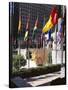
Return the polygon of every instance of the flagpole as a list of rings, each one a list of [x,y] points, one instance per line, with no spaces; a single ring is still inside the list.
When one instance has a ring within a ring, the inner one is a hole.
[[[28,43],[29,39],[27,39],[27,53],[28,65],[28,69],[30,67],[29,56],[29,52]]]
[[[41,34],[41,47],[44,52],[44,57],[45,57],[45,43],[44,39],[45,37],[43,31]],[[45,58],[44,58],[44,59],[45,59]]]
[[[62,24],[62,28],[63,26],[62,30],[61,35],[62,33],[61,40],[61,53],[62,51],[61,56],[61,76],[63,77],[64,76],[65,78],[65,71],[66,71],[64,66],[63,65],[63,36],[64,32],[63,34],[64,26],[64,24]],[[62,12],[62,16],[64,19],[64,9],[65,9],[63,5],[62,8],[63,11]]]
[[[57,28],[57,23],[55,26],[55,38],[56,46],[55,51],[56,49],[56,55],[55,57],[56,61],[56,65],[57,63],[57,30],[56,32]]]
[[[44,55],[45,55],[45,42],[44,39],[45,39],[45,37],[43,33],[41,34],[41,44],[44,50]],[[43,27],[45,25],[45,15],[44,15],[44,22],[43,22]],[[44,59],[46,59],[44,58]],[[44,56],[45,57],[45,56]]]
[[[57,64],[57,23],[54,28],[55,30],[54,29],[55,33],[54,40],[55,47],[54,51],[55,55],[55,64]]]
[[[62,39],[61,38],[61,43],[62,55],[61,53],[62,62],[61,63],[63,67],[63,36],[61,37]],[[64,18],[64,6],[62,6],[62,11],[63,9],[62,13]],[[63,28],[64,30],[64,25]],[[62,33],[63,35],[63,30]]]
[[[42,40],[43,44],[42,43],[44,49],[45,46],[44,39],[44,34],[42,32],[42,38],[43,42]],[[43,28],[45,24],[45,16],[44,14],[44,17]]]
[[[25,54],[27,54],[27,58],[28,64],[28,69],[30,67],[29,62],[29,56],[28,45],[28,41],[29,39],[27,39],[27,44],[26,42],[27,46],[26,50],[27,49],[26,51],[28,52]],[[27,37],[29,38],[29,36]]]
[[[52,46],[51,34],[51,30],[50,28],[49,35],[49,40],[50,44],[49,51],[49,63],[52,64],[52,49],[51,44]]]
[[[42,34],[41,32],[41,47],[44,48],[45,48],[44,36],[43,32]]]
[[[28,36],[26,42],[27,40],[27,49],[26,47],[27,51],[26,49],[27,53],[27,57],[28,65],[28,69],[30,66],[29,55],[29,44],[28,46],[29,42],[29,30],[28,32]],[[26,27],[27,31],[29,28],[29,24],[30,14],[30,10],[29,13],[27,23],[28,25]]]
[[[21,51],[20,44],[20,39],[19,41],[19,55],[21,55]],[[19,70],[20,68],[20,57],[19,59]],[[20,38],[20,37],[19,36],[19,38]]]
[[[19,49],[18,53],[19,57],[21,54],[21,47],[20,46],[21,42],[20,38],[21,40],[21,22],[20,24],[21,21],[19,21],[19,24],[18,31],[19,29],[18,34],[19,36],[18,41],[18,45]],[[19,18],[21,20],[21,9],[20,7]],[[20,68],[20,58],[19,59],[19,70]]]

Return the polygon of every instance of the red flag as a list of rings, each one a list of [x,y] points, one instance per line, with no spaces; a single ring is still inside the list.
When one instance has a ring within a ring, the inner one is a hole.
[[[38,17],[35,23],[35,26],[38,27]]]
[[[57,24],[58,20],[58,11],[56,7],[55,6],[52,10],[50,16],[51,14],[52,20],[53,25]]]
[[[29,30],[30,24],[29,26],[30,18],[30,14],[27,18],[26,30]]]

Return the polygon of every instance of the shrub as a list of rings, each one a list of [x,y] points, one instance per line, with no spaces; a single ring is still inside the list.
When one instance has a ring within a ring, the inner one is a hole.
[[[15,71],[20,69],[21,66],[25,66],[26,64],[26,59],[23,58],[25,57],[20,55],[16,55],[14,56],[13,57],[13,69],[14,67],[13,72],[15,69]]]
[[[21,76],[22,78],[26,78],[40,75],[51,73],[55,72],[60,71],[61,67],[61,65],[53,65],[49,66],[44,66],[40,67],[40,66],[36,68],[32,68],[26,69],[25,68],[17,72],[12,73],[13,78],[14,77],[17,76]]]

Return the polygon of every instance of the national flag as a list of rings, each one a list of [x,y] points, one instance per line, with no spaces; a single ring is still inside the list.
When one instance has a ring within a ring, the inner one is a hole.
[[[48,40],[52,39],[51,38],[51,30],[49,30],[48,35]]]
[[[44,33],[49,31],[56,23],[57,25],[58,19],[58,12],[56,8],[54,7],[51,12],[50,17],[48,21],[43,28],[42,32]]]
[[[51,14],[53,26],[54,25],[58,23],[58,11],[55,6],[52,10],[50,16]]]
[[[50,30],[53,26],[53,24],[51,20],[52,20],[52,19],[51,15],[48,21],[44,27],[43,28],[42,32],[44,33]]]
[[[25,42],[28,38],[29,31],[30,25],[29,26],[30,18],[30,13],[29,16],[27,18],[26,30],[24,38],[24,40]]]
[[[62,18],[59,18],[58,21],[58,33],[60,30],[61,26]]]
[[[18,29],[18,33],[21,32],[22,26],[22,18],[21,13],[21,9],[20,7],[19,14],[19,18]]]
[[[57,41],[60,43],[62,39],[63,35],[63,18],[59,18],[58,21],[58,30]]]
[[[35,22],[35,25],[33,31],[33,35],[32,36],[34,40],[35,38],[35,36],[37,32],[38,26],[38,16]]]
[[[18,31],[19,33],[21,30],[21,24],[22,24],[21,20],[21,16],[19,16],[19,20]]]

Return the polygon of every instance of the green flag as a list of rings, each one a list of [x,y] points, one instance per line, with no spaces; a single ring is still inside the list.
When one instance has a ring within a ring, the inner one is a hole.
[[[38,16],[35,22],[35,25],[33,31],[33,33],[32,36],[34,40],[37,32],[38,26]]]
[[[30,13],[29,16],[27,18],[26,30],[24,38],[24,40],[25,42],[28,38],[29,31],[30,25],[29,26],[30,18]]]

